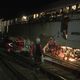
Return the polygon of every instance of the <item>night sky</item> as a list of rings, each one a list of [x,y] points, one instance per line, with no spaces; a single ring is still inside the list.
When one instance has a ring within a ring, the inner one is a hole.
[[[41,12],[41,8],[42,9],[47,5],[51,3],[55,3],[56,1],[60,1],[58,0],[24,0],[26,1],[22,0],[18,0],[14,1],[10,0],[11,1],[4,0],[6,1],[1,2],[0,7],[0,18],[5,17],[6,18],[10,17],[14,17],[25,13],[27,14],[31,14],[32,13],[40,10]]]
[[[26,15],[35,13],[44,11],[46,9],[50,8],[50,7],[52,3],[52,7],[56,7],[55,6],[57,7],[68,4],[70,3],[71,5],[74,1],[75,4],[77,1],[80,2],[80,0],[8,0],[10,1],[6,0],[0,0],[0,18],[14,18],[23,14],[27,14]],[[63,3],[58,3],[58,2],[62,2]]]

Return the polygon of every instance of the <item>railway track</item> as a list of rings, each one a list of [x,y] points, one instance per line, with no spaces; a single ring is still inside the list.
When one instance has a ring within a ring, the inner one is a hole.
[[[39,71],[37,71],[37,73],[30,69],[25,67],[25,68],[20,65],[19,65],[16,63],[14,63],[10,61],[3,59],[1,59],[1,63],[3,64],[6,69],[7,73],[8,71],[10,76],[9,76],[10,78],[12,74],[13,76],[13,78],[15,77],[17,79],[12,79],[10,80],[49,80],[47,76],[46,77],[46,73],[45,75]],[[5,80],[6,80],[6,79],[5,78]]]
[[[79,61],[75,61],[73,62],[67,61],[60,59],[58,58],[60,57],[55,58],[57,57],[52,57],[48,55],[44,55],[45,57],[44,56],[45,61],[47,61],[58,64],[63,66],[77,71],[80,72],[80,62]]]
[[[79,64],[78,67],[73,63],[66,62],[64,61],[60,61],[59,59],[47,57],[47,58],[44,59],[45,63],[47,63],[47,65],[45,65],[47,69],[53,71],[58,74],[61,75],[69,80],[80,80],[80,75],[79,77],[80,73],[80,69],[79,66],[80,68]],[[49,58],[49,59],[48,60],[48,58]],[[50,65],[52,66],[49,66]]]
[[[8,62],[9,61],[3,60],[5,59],[0,58],[0,62],[4,71],[6,72],[6,74],[10,80],[27,80],[22,74],[17,71],[16,70],[16,69],[11,66]],[[5,79],[1,78],[3,79],[0,80],[7,80]]]
[[[58,74],[53,71],[50,71],[51,69],[48,70],[48,69],[41,66],[42,65],[39,66],[40,70],[38,71],[34,71],[35,68],[32,68],[36,66],[32,63],[30,62],[32,61],[28,61],[30,60],[25,57],[26,56],[18,55],[13,57],[13,56],[6,55],[2,55],[4,59],[6,58],[9,62],[10,66],[12,62],[13,63],[16,63],[20,65],[18,66],[23,66],[25,68],[29,68],[27,69],[33,71],[32,75],[33,73],[35,77],[35,79],[33,80],[69,80],[67,78],[63,77],[63,76]],[[13,67],[16,67],[13,65],[12,63]],[[44,66],[45,66],[45,65],[44,64]],[[19,71],[20,73],[20,70]],[[16,72],[17,72],[17,71],[16,70]],[[27,70],[27,72],[28,72],[28,71]],[[22,73],[22,72],[21,71],[21,73]],[[34,72],[35,72],[35,73],[34,74]],[[52,73],[51,74],[51,72],[52,72]],[[24,76],[23,75],[23,77],[24,77]],[[23,80],[23,79],[22,78],[22,80]],[[31,79],[30,78],[30,80],[31,80]]]

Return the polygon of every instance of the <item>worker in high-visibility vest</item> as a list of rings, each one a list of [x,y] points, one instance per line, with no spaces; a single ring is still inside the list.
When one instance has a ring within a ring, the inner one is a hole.
[[[36,64],[40,64],[42,60],[42,55],[43,51],[40,38],[36,38],[35,49],[34,57],[35,61]]]
[[[30,51],[31,41],[28,39],[24,41],[24,48],[25,54],[26,56],[30,56]]]

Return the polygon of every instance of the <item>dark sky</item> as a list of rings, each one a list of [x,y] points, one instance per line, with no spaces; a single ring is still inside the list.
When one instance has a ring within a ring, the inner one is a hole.
[[[1,2],[0,7],[0,17],[13,17],[19,15],[23,13],[30,14],[33,12],[35,12],[39,10],[41,10],[47,5],[51,3],[55,3],[56,1],[60,1],[58,0],[24,0],[26,1],[22,0],[15,0],[17,1],[13,0],[15,1],[9,0],[11,1],[4,0],[6,1]]]
[[[44,9],[48,9],[48,7],[51,8],[49,6],[55,7],[56,5],[56,7],[68,4],[69,1],[70,3],[70,4],[74,2],[74,3],[78,1],[79,3],[80,1],[80,0],[8,0],[10,1],[6,0],[1,0],[3,1],[0,0],[0,18],[13,18],[17,16],[19,16],[23,14],[28,14],[26,15],[39,12],[46,10]],[[61,2],[63,3],[58,3]]]

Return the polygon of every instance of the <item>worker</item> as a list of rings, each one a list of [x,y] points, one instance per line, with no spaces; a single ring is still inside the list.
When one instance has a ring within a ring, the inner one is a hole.
[[[34,57],[35,61],[36,64],[40,64],[41,62],[42,54],[43,52],[41,42],[40,38],[36,38],[35,51]]]

